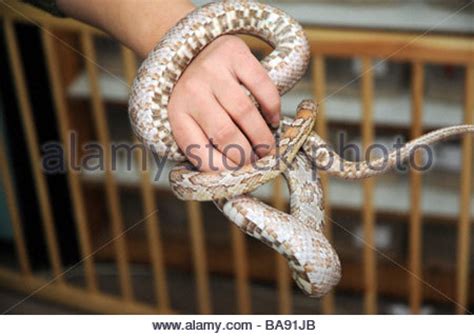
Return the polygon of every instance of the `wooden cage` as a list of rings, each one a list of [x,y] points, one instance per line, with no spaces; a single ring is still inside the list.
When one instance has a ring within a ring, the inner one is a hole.
[[[110,130],[106,116],[105,105],[101,92],[94,39],[104,34],[74,20],[55,18],[23,4],[8,1],[0,3],[0,15],[15,90],[30,159],[35,191],[40,209],[40,221],[44,231],[51,271],[50,277],[33,272],[27,251],[13,168],[9,163],[7,141],[3,134],[0,138],[0,159],[1,181],[5,193],[12,226],[19,270],[0,265],[0,286],[75,307],[86,311],[104,313],[180,313],[171,303],[165,243],[159,229],[167,224],[160,221],[155,205],[161,201],[147,171],[141,174],[138,186],[144,217],[139,223],[146,227],[147,247],[153,278],[155,300],[153,304],[143,302],[135,297],[130,271],[129,254],[125,237],[129,228],[124,221],[120,201],[120,186],[108,165],[103,176],[104,206],[108,213],[113,240],[107,243],[112,249],[118,272],[120,294],[114,295],[102,292],[97,279],[95,257],[96,249],[91,239],[84,184],[81,174],[66,172],[85,281],[84,285],[71,284],[64,275],[71,269],[62,262],[51,201],[47,181],[41,167],[41,152],[15,29],[17,24],[35,25],[39,27],[60,138],[65,142],[70,130],[74,128],[73,117],[65,88],[61,48],[68,48],[84,58],[84,67],[89,82],[93,129],[99,143],[110,143]],[[346,264],[342,255],[343,275],[341,290],[363,293],[363,313],[378,314],[378,295],[382,293],[408,299],[411,312],[419,313],[424,299],[436,300],[452,306],[457,313],[466,313],[468,306],[474,304],[470,261],[472,214],[472,136],[465,136],[461,141],[462,163],[458,189],[459,207],[455,215],[445,221],[457,233],[456,260],[453,272],[440,277],[431,277],[423,272],[423,223],[425,216],[421,206],[423,175],[412,171],[409,176],[409,210],[402,219],[407,228],[407,251],[406,266],[390,258],[391,266],[379,265],[373,236],[379,211],[375,205],[374,194],[377,178],[367,179],[361,184],[363,205],[357,210],[361,216],[363,244],[361,262],[356,265]],[[410,137],[416,137],[428,130],[423,124],[425,69],[427,64],[453,65],[462,68],[464,73],[463,103],[464,123],[474,123],[474,42],[471,36],[459,36],[305,27],[312,50],[311,90],[321,106],[316,131],[324,138],[328,138],[328,121],[326,117],[326,59],[331,58],[359,59],[361,63],[360,88],[358,96],[361,106],[362,116],[356,128],[361,134],[362,144],[366,147],[373,142],[376,125],[374,121],[374,63],[379,59],[408,63],[410,68],[411,121],[406,130]],[[209,278],[214,266],[208,261],[220,253],[215,250],[211,256],[206,246],[205,218],[199,203],[187,202],[185,206],[188,220],[188,240],[183,246],[191,252],[195,287],[196,306],[199,313],[214,313],[211,296],[220,294],[211,291]],[[235,284],[235,312],[252,313],[251,283],[253,271],[249,259],[255,257],[247,251],[245,237],[234,225],[230,225],[229,265]],[[275,273],[267,276],[275,281],[276,312],[291,313],[294,290],[286,262],[282,257],[272,253],[273,259],[264,259],[265,264],[275,262]],[[135,75],[137,60],[130,50],[121,47],[121,62],[123,78],[129,84]],[[326,196],[327,234],[331,239],[335,221],[330,220],[339,209]],[[335,293],[322,298],[320,312],[330,314],[338,311]],[[273,185],[272,201],[275,207],[283,209],[287,206],[279,181]],[[248,43],[254,50],[267,51],[268,46],[249,38]],[[75,35],[75,45],[60,37],[65,34]],[[322,181],[326,192],[331,185],[328,177],[323,174]],[[394,278],[395,285],[385,283]]]

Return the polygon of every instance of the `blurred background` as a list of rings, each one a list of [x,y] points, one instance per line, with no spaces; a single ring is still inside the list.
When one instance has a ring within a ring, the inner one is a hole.
[[[70,131],[75,131],[77,149],[87,142],[134,144],[127,113],[128,86],[141,60],[102,33],[69,19],[58,19],[16,1],[0,1],[0,257],[0,311],[11,313],[245,313],[352,314],[465,313],[474,306],[473,272],[474,268],[473,247],[472,137],[450,140],[434,147],[435,164],[428,173],[396,172],[360,183],[323,177],[326,199],[327,233],[339,254],[342,264],[343,279],[333,292],[322,300],[306,298],[293,283],[285,260],[258,241],[244,235],[209,203],[180,202],[172,195],[167,183],[168,164],[158,181],[154,181],[155,165],[142,172],[135,163],[128,170],[125,153],[119,155],[115,170],[105,162],[105,169],[47,174],[42,171],[43,144],[54,142],[68,144]],[[391,147],[396,136],[406,141],[436,128],[474,122],[474,6],[471,1],[455,0],[388,0],[266,1],[285,10],[304,25],[311,43],[312,63],[304,79],[282,99],[282,113],[291,116],[301,98],[314,97],[322,104],[317,126],[318,133],[338,148],[338,133],[345,132],[346,141],[364,146],[377,142]],[[280,180],[259,189],[255,194],[280,209],[288,209],[287,187]],[[246,39],[258,58],[269,52],[268,46],[253,39]],[[64,156],[69,157],[72,147],[64,146]],[[353,160],[350,151],[341,154]]]

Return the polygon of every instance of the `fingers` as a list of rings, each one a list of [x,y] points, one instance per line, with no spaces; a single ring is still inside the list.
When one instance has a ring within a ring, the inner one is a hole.
[[[278,126],[280,118],[280,96],[276,87],[271,80],[266,71],[255,57],[250,52],[246,53],[239,53],[238,58],[235,60],[233,70],[238,79],[253,95],[261,106],[262,112],[267,122],[274,126]]]
[[[245,93],[243,88],[229,72],[227,75],[222,76],[222,82],[217,83],[214,93],[221,106],[225,109],[232,119],[251,142],[253,148],[258,156],[262,157],[270,153],[271,149],[274,148],[275,142],[274,138],[270,130],[261,114],[251,100]]]
[[[190,112],[194,120],[198,123],[205,134],[212,143],[223,155],[231,160],[236,164],[240,166],[249,163],[255,156],[248,140],[239,128],[215,98],[214,96],[207,96],[198,103],[199,108],[194,112]]]
[[[242,40],[237,37],[227,35],[218,38],[201,52],[186,69],[174,88],[168,106],[168,115],[176,142],[191,162],[200,170],[207,171],[229,169],[249,163],[257,159],[252,146],[256,144],[255,150],[259,156],[267,155],[274,146],[274,139],[266,123],[278,125],[280,112],[280,98],[276,88],[271,81],[265,70],[255,58]],[[241,84],[251,92],[261,106],[262,115],[246,94]],[[210,146],[211,141],[214,146]]]
[[[173,134],[180,148],[194,166],[201,171],[214,171],[235,168],[235,164],[229,160],[226,161],[222,154],[212,146],[205,134],[189,114],[182,113],[177,120],[171,116],[170,121],[173,128]],[[228,165],[224,163],[228,161]]]

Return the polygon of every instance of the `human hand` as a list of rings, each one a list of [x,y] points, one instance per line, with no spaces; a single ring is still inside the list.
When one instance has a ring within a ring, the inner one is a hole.
[[[275,140],[267,123],[275,126],[279,124],[280,110],[280,96],[275,86],[271,81],[267,73],[242,40],[236,36],[226,35],[218,38],[206,47],[188,66],[174,88],[168,107],[168,114],[174,137],[178,145],[192,163],[200,170],[207,171],[229,169],[244,165],[270,153],[275,145]],[[261,106],[262,114],[255,106],[245,92],[241,84],[249,90]]]
[[[276,88],[269,78],[266,72],[241,39],[235,36],[226,35],[218,38],[205,48],[191,63],[178,81],[172,93],[168,108],[168,114],[175,140],[191,162],[201,170],[206,171],[227,169],[245,164],[269,153],[274,145],[274,139],[267,124],[278,125],[280,112],[280,98]],[[118,2],[114,0],[56,0],[60,10],[70,16],[102,29],[137,53],[140,57],[145,57],[165,33],[179,20],[195,7],[189,0],[176,0],[172,2],[165,0],[122,0]],[[241,86],[241,83],[249,90],[261,106],[262,114],[256,108]],[[215,145],[210,147],[210,140]]]

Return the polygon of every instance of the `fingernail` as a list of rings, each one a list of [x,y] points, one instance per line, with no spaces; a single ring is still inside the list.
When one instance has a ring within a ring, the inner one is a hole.
[[[276,117],[272,119],[271,123],[271,127],[274,128],[278,128],[280,124],[280,122],[279,117]]]
[[[254,148],[255,153],[257,154],[258,158],[261,158],[269,154],[270,148],[270,146],[266,144],[262,144],[257,146]]]
[[[267,149],[261,148],[257,148],[256,151],[257,157],[260,158],[261,158],[267,155],[268,151]]]

